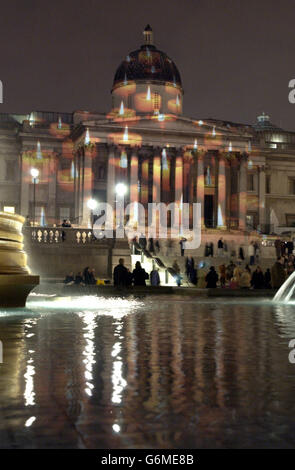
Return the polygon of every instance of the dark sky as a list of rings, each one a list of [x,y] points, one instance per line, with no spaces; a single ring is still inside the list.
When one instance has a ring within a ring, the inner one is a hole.
[[[253,122],[262,111],[269,113],[273,122],[286,128],[295,130],[295,106],[288,102],[288,84],[290,79],[295,77],[295,0],[150,0],[146,1],[140,0],[15,0],[1,2],[0,17],[0,75],[4,88],[4,103],[0,105],[0,112],[28,112],[32,110],[72,111],[78,109],[106,112],[110,109],[110,90],[115,70],[123,58],[142,43],[142,32],[146,24],[150,23],[154,29],[155,44],[174,60],[180,71],[185,92],[184,103],[184,115],[200,118],[212,117],[239,122]]]

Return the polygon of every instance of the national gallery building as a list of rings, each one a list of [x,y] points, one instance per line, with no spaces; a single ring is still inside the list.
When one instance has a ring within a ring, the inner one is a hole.
[[[111,110],[106,114],[84,111],[70,113],[48,112],[32,112],[26,115],[0,114],[0,210],[19,213],[42,225],[60,224],[63,219],[69,219],[73,224],[88,227],[90,220],[90,199],[115,205],[117,183],[124,183],[127,189],[125,202],[141,202],[145,207],[151,202],[201,203],[203,229],[258,230],[263,233],[273,233],[280,227],[295,227],[295,133],[283,130],[271,123],[269,116],[262,113],[253,125],[248,125],[199,117],[194,119],[183,116],[183,87],[180,74],[172,59],[154,45],[152,28],[148,25],[144,31],[143,44],[124,58],[115,73],[111,91]]]

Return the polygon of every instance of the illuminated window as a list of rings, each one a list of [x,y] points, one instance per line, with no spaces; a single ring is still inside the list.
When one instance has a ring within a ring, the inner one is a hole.
[[[254,174],[251,174],[251,173],[247,175],[247,190],[250,191],[254,191]]]
[[[160,97],[159,93],[155,92],[153,98],[153,107],[155,111],[159,111],[160,107]]]
[[[98,179],[104,179],[105,177],[105,167],[106,166],[103,165],[99,166],[98,171]]]
[[[15,212],[15,207],[13,206],[4,206],[4,212],[14,214]]]

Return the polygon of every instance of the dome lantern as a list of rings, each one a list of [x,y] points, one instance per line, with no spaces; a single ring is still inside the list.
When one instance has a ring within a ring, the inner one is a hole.
[[[153,32],[151,26],[148,24],[144,30],[143,32],[144,38],[144,44],[147,45],[153,45]]]
[[[115,74],[112,90],[112,113],[116,116],[120,116],[120,110],[124,105],[124,117],[132,117],[136,115],[165,115],[169,114],[178,115],[182,115],[183,92],[180,74],[173,60],[164,52],[158,49],[153,43],[153,32],[151,26],[147,25],[143,32],[144,36],[144,44],[136,50],[129,53],[121,63],[118,68]]]

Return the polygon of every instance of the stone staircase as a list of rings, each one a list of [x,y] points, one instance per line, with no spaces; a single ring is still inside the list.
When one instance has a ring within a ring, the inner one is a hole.
[[[137,244],[137,249],[142,253],[138,255],[131,255],[131,259],[132,269],[134,269],[136,261],[140,261],[147,273],[150,273],[154,266],[158,267],[161,283],[161,285],[166,285],[171,286],[176,285],[176,281],[173,275],[173,265],[176,260],[179,267],[182,278],[182,285],[191,287],[194,285],[189,282],[185,273],[186,271],[186,258],[192,256],[194,260],[196,269],[203,272],[208,272],[210,266],[214,266],[219,275],[219,266],[223,264],[228,265],[231,259],[238,266],[243,268],[249,263],[249,259],[247,257],[243,262],[236,257],[232,258],[229,256],[212,256],[214,257],[196,256],[191,254],[191,250],[185,250],[184,256],[180,256],[180,249],[175,249],[175,246],[170,248],[170,252],[162,248],[158,254],[152,254],[147,251],[143,250]],[[267,268],[271,268],[275,261],[275,259],[266,258],[260,259],[257,264],[250,267],[252,273],[258,264],[261,268],[264,273]],[[156,261],[161,260],[162,266]],[[168,254],[161,254],[165,252]],[[203,268],[200,267],[204,264]]]

